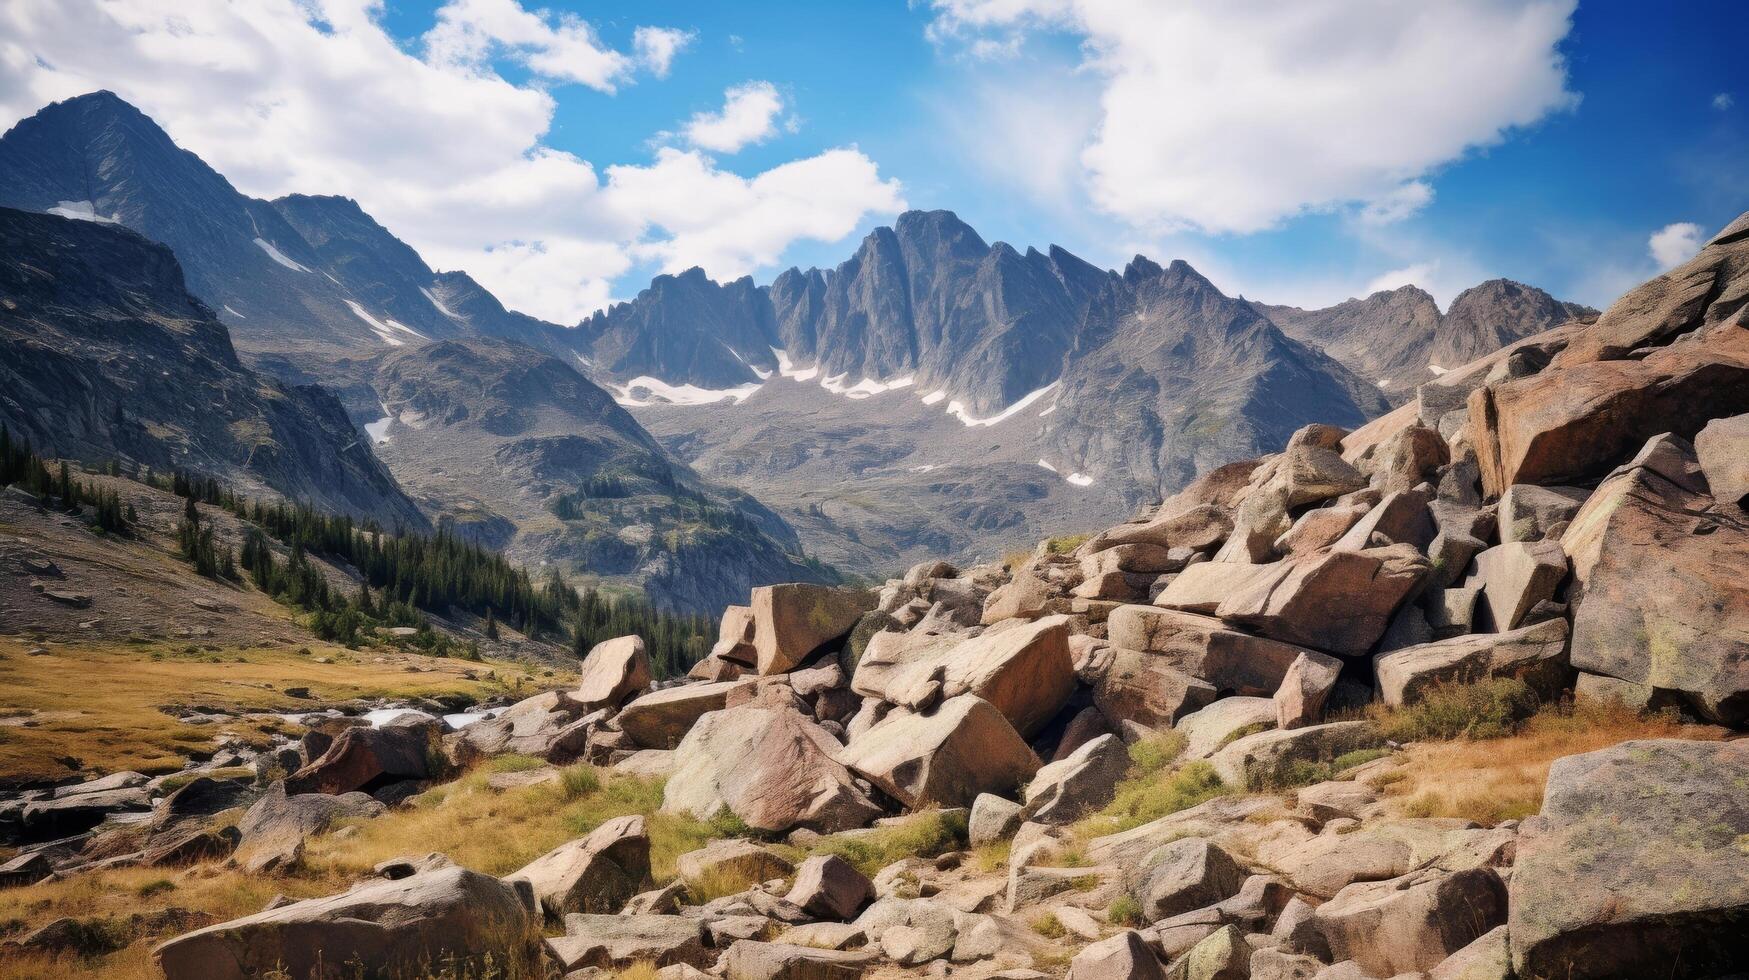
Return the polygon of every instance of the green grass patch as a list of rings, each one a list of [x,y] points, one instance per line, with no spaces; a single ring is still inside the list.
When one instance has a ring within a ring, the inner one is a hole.
[[[1105,808],[1074,825],[1075,835],[1082,839],[1124,831],[1233,792],[1223,782],[1208,762],[1195,761],[1171,770],[1141,768],[1121,782],[1113,799]]]
[[[828,836],[820,841],[809,852],[813,854],[836,854],[870,877],[885,867],[907,857],[932,857],[963,847],[968,836],[965,815],[926,809],[897,825],[866,831]]]
[[[545,760],[530,755],[516,754],[507,754],[494,757],[486,761],[484,769],[492,773],[510,773],[530,771],[543,768],[548,765]]]
[[[1540,707],[1540,699],[1527,683],[1517,678],[1490,678],[1473,684],[1439,684],[1430,689],[1419,702],[1399,707],[1373,706],[1369,711],[1384,737],[1394,742],[1446,741],[1456,739],[1495,739],[1513,734]]]

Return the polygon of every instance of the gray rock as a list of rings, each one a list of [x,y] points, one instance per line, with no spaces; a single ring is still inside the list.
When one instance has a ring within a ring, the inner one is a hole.
[[[1106,734],[1086,743],[1065,759],[1051,763],[1039,769],[1025,790],[1024,797],[1028,819],[1049,824],[1067,824],[1109,802],[1130,764],[1127,748],[1115,735]]]

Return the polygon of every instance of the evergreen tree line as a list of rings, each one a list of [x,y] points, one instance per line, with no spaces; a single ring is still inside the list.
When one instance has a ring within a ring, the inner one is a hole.
[[[642,599],[627,597],[610,599],[593,588],[583,593],[573,620],[573,650],[581,659],[595,643],[632,633],[642,637],[656,678],[663,679],[683,674],[707,655],[716,635],[715,625],[705,616],[676,614],[659,611]]]
[[[7,425],[0,421],[0,487],[18,485],[42,501],[55,500],[62,510],[71,512],[86,504],[93,507],[96,528],[108,533],[131,535],[131,524],[138,519],[131,504],[124,505],[118,491],[104,491],[95,482],[85,483],[73,478],[66,460],[61,461],[56,472],[51,473],[43,459],[34,452],[28,439],[14,440]]]

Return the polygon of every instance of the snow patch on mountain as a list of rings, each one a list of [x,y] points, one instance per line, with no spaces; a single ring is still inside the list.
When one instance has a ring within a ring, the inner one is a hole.
[[[391,346],[404,346],[404,340],[395,335],[399,332],[420,340],[428,339],[416,331],[392,319],[379,320],[366,311],[354,300],[343,300],[353,313],[369,325],[374,333],[385,343]]]
[[[668,404],[694,406],[719,404],[729,402],[738,405],[758,391],[763,385],[752,383],[728,389],[708,389],[690,384],[673,385],[650,376],[639,376],[623,386],[613,388],[615,401],[623,406],[642,407],[657,404]]]
[[[308,274],[311,270],[285,255],[271,243],[261,237],[257,237],[252,240],[259,247],[275,262],[286,268]]]
[[[48,209],[47,213],[71,219],[113,224],[119,223],[119,218],[112,216],[106,216],[97,212],[94,203],[88,199],[79,201],[60,201],[56,207]]]
[[[454,319],[462,319],[460,316],[449,309],[444,304],[431,290],[425,287],[419,287],[420,291],[437,310],[444,315]]]
[[[983,427],[994,426],[1020,412],[1056,388],[1060,382],[1053,382],[1029,393],[996,415],[985,418],[978,418],[971,415],[964,404],[957,400],[950,401],[947,409],[948,413],[960,419],[963,424],[969,427]]]

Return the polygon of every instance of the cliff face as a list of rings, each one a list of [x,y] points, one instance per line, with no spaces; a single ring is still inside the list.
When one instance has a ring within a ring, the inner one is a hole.
[[[391,526],[424,527],[426,522],[357,432],[337,400],[317,386],[288,386],[242,366],[224,326],[185,287],[181,268],[169,249],[115,225],[0,209],[0,333],[7,355],[0,364],[0,416],[40,448],[96,462],[116,456],[160,469],[180,468],[204,472]]]

